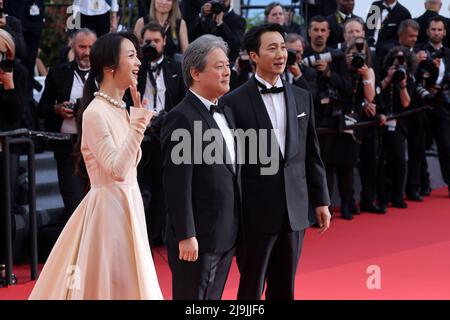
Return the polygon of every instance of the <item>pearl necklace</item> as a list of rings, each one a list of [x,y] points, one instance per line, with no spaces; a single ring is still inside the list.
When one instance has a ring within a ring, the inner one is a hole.
[[[94,92],[94,96],[99,96],[103,98],[108,102],[115,107],[120,108],[126,108],[126,103],[122,101],[123,102],[120,102],[114,99],[102,92]]]

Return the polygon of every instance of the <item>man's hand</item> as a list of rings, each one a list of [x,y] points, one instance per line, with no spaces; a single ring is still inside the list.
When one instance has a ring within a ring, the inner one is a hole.
[[[303,75],[302,74],[300,67],[296,62],[295,64],[288,67],[288,71],[291,72],[295,79],[296,78],[297,78]]]
[[[198,243],[196,237],[193,237],[179,241],[179,259],[182,260],[190,262],[195,262],[198,258]]]
[[[373,103],[368,103],[364,105],[363,111],[367,116],[372,117],[376,115],[376,105]]]
[[[323,234],[330,226],[331,216],[328,206],[321,206],[316,208],[315,207],[316,219],[317,217],[317,222],[319,225],[319,234]]]
[[[224,12],[220,12],[219,14],[215,15],[213,15],[213,19],[216,25],[216,26],[220,26],[223,22]]]
[[[2,28],[6,26],[6,16],[4,15],[0,17],[0,28]]]
[[[381,116],[380,114],[378,118],[379,122],[379,126],[384,126],[386,124],[387,120],[387,116],[383,114],[381,114]]]
[[[208,16],[212,14],[212,4],[209,2],[208,2],[204,4],[201,10],[202,10],[204,16]]]
[[[65,101],[63,102],[54,106],[55,113],[65,119],[72,119],[74,116],[74,111],[71,109],[65,107],[71,103],[69,101]]]
[[[0,69],[0,83],[2,83],[5,90],[9,90],[14,89],[13,72],[4,72],[4,71]]]
[[[422,50],[417,53],[416,54],[416,58],[418,63],[419,63],[427,59],[427,53],[424,51]]]
[[[331,74],[328,62],[321,60],[317,60],[314,66],[317,71],[322,72],[325,77],[330,77]]]

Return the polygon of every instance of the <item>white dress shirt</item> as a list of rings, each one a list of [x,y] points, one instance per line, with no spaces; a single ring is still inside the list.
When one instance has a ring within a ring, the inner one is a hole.
[[[145,98],[148,100],[147,109],[152,110],[159,112],[163,110],[165,106],[165,96],[166,88],[165,86],[163,70],[161,69],[159,73],[153,71],[153,75],[156,81],[156,87],[157,92],[156,103],[156,108],[154,105],[154,95],[155,89],[152,84],[148,72],[147,72],[146,76],[146,86],[143,98]],[[159,64],[163,62],[164,56],[163,56],[155,63]]]
[[[77,72],[74,71],[74,74],[73,83],[70,95],[69,101],[72,103],[76,103],[77,99],[82,98],[83,94],[84,83],[80,76]],[[61,128],[61,133],[65,133],[76,134],[78,133],[75,117],[74,117],[70,119],[64,119]],[[87,72],[84,80],[87,80],[88,74]]]
[[[74,0],[73,5],[73,10],[74,16],[77,12],[81,12],[84,15],[90,16],[101,15],[107,13],[108,11],[115,12],[119,12],[119,6],[117,0],[111,0],[111,6],[104,0]]]
[[[225,141],[227,149],[229,153],[232,163],[234,170],[235,168],[236,159],[235,146],[234,137],[232,132],[224,115],[217,112],[213,112],[213,117],[219,128]],[[190,89],[190,90],[204,105],[209,113],[211,105],[216,105],[218,102],[212,102],[205,98],[199,95]]]
[[[264,103],[268,114],[275,132],[276,136],[281,152],[284,158],[285,149],[286,129],[286,104],[284,94],[283,92],[275,94],[261,94]],[[270,83],[267,82],[255,73],[255,78],[264,85],[268,88],[274,87]],[[283,85],[280,76],[275,85],[275,87],[282,87]]]
[[[397,2],[396,0],[393,4],[389,5],[386,4],[386,2],[383,2],[383,7],[381,13],[381,19],[378,19],[378,23],[375,30],[374,37],[375,43],[379,42],[378,41],[379,33],[380,33],[382,24],[384,21],[388,16],[389,12],[385,7],[389,7],[392,11],[397,4]]]

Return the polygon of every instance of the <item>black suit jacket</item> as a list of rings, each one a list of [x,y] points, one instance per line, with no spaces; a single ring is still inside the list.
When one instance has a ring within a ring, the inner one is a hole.
[[[45,87],[38,106],[39,115],[44,119],[44,127],[46,131],[55,132],[60,132],[62,123],[64,119],[56,114],[53,109],[55,105],[69,100],[72,88],[73,82],[75,64],[74,60],[73,62],[64,64],[51,68],[50,69],[45,81]]]
[[[12,38],[13,37],[16,48],[15,57],[19,59],[25,59],[27,52],[26,54],[26,49],[25,42],[22,30],[22,26],[21,21],[17,18],[13,16],[6,16],[6,25],[2,28],[6,31],[11,34]]]
[[[17,18],[22,22],[22,26],[24,30],[27,30],[39,28],[43,28],[44,23],[45,11],[45,7],[44,0],[8,0],[4,2],[4,8],[6,13]],[[35,16],[31,16],[29,13],[30,11],[30,7],[35,3],[39,8],[39,15]]]
[[[342,18],[337,11],[335,13],[328,16],[326,18],[329,24],[330,28],[330,35],[327,41],[327,46],[329,47],[336,48],[339,43],[344,43],[343,28],[345,20],[342,19]],[[360,17],[353,14],[351,16],[353,20],[353,18],[360,18]]]
[[[437,12],[430,10],[426,10],[425,13],[418,17],[414,19],[420,26],[419,35],[417,41],[418,44],[424,44],[428,42],[428,37],[426,32],[428,24],[429,19],[438,16],[442,17]],[[448,47],[450,44],[450,38],[448,33],[444,39],[443,44]],[[446,23],[447,30],[450,31],[450,20],[447,18],[443,17]]]
[[[207,129],[219,129],[212,115],[192,92],[188,91],[184,99],[166,115],[161,132],[163,163],[163,185],[167,207],[168,216],[167,233],[166,232],[168,246],[177,250],[179,241],[195,236],[198,240],[200,253],[218,253],[227,251],[233,247],[237,240],[239,221],[239,165],[236,166],[236,173],[230,163],[205,164],[203,160],[200,164],[174,164],[172,160],[172,151],[178,153],[175,148],[179,141],[171,141],[172,133],[179,128],[190,134],[191,139],[188,144],[191,148],[191,152],[187,154],[193,162],[194,148],[199,147],[202,153],[211,142],[193,141],[194,133],[194,122],[202,127],[202,136]],[[231,129],[236,128],[232,112],[229,108],[225,107],[225,116]],[[225,156],[226,148],[225,142],[221,141],[224,148],[220,156]]]
[[[292,230],[297,231],[307,228],[315,222],[315,217],[309,209],[309,203],[314,207],[330,204],[326,181],[325,171],[321,160],[317,136],[315,131],[313,103],[311,93],[282,81],[286,89],[285,96],[287,109],[286,114],[287,123],[285,151],[284,159],[279,150],[279,171],[274,175],[261,175],[261,168],[266,167],[259,158],[256,164],[250,164],[247,159],[241,171],[244,231],[268,233],[275,233],[280,231],[287,216]],[[220,100],[233,110],[238,128],[243,130],[254,129],[272,129],[272,125],[254,77],[247,82]],[[249,144],[246,143],[243,149],[247,158],[249,154]],[[258,136],[258,146],[262,137]],[[275,156],[271,154],[271,160]]]
[[[411,19],[411,15],[407,8],[406,8],[398,2],[397,3],[393,10],[383,22],[382,24],[382,28],[379,33],[378,38],[376,45],[377,49],[383,46],[391,46],[392,42],[398,41],[398,36],[397,32],[400,24],[403,20]],[[375,32],[375,28],[369,28],[366,33],[367,38],[373,38]],[[376,1],[371,4],[380,8],[380,12],[382,12],[383,6],[383,1]],[[368,15],[366,22],[369,17]],[[369,16],[371,13],[369,11]]]
[[[162,62],[162,67],[164,82],[166,88],[165,95],[165,111],[169,111],[183,99],[186,93],[186,89],[181,72],[181,67],[180,63],[171,59],[165,56]],[[139,70],[138,79],[138,83],[137,87],[142,99],[144,95],[147,84],[148,62],[144,60]],[[128,105],[132,105],[132,101],[131,96],[128,89],[127,91],[125,100]]]

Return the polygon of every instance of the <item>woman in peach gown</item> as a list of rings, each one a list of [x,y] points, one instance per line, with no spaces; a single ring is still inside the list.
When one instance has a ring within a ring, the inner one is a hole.
[[[140,146],[144,132],[153,114],[142,106],[136,87],[140,62],[137,57],[137,40],[133,35],[125,33],[106,34],[93,45],[90,56],[91,64],[91,72],[84,88],[84,102],[78,114],[82,129],[80,150],[83,158],[80,168],[87,171],[90,181],[90,190],[73,214],[58,239],[42,271],[29,299],[162,299],[162,294],[159,286],[148,240],[143,204],[136,176],[136,167],[141,157]],[[130,116],[124,106],[122,98],[127,88],[131,90],[134,106],[130,108]],[[96,84],[101,85],[98,90]]]

